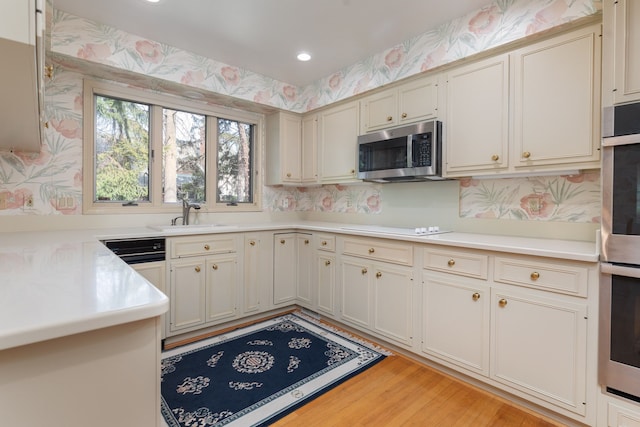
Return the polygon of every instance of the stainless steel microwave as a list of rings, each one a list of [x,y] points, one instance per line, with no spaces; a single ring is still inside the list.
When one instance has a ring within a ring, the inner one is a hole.
[[[366,134],[358,137],[358,178],[366,181],[377,182],[400,182],[434,180],[442,180],[442,123],[436,120],[432,120],[402,127]]]

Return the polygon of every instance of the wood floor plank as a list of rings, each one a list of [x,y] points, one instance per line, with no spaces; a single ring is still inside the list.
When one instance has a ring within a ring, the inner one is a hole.
[[[363,426],[470,427],[556,427],[562,425],[522,409],[511,403],[400,355],[393,355],[307,404],[272,425],[278,427],[337,427],[341,426],[358,427]]]

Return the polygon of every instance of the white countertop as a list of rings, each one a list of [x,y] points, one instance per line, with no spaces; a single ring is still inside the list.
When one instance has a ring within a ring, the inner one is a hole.
[[[302,221],[293,223],[246,224],[218,227],[195,226],[187,229],[178,228],[166,231],[145,227],[0,234],[0,350],[161,315],[168,310],[168,298],[102,245],[98,240],[112,238],[127,238],[212,233],[288,230],[302,230],[394,239],[415,242],[557,258],[589,262],[598,262],[597,243],[461,233],[456,232],[423,236],[417,235],[410,229],[348,224],[311,222]]]

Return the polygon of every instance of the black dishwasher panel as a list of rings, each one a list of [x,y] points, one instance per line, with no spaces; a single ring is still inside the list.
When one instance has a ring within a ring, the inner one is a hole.
[[[165,260],[166,246],[165,238],[145,238],[143,239],[121,239],[107,240],[103,241],[106,247],[121,258],[128,264],[138,264]]]

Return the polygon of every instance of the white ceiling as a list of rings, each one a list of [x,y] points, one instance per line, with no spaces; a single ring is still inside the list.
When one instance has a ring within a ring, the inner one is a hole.
[[[413,37],[489,4],[490,0],[161,0],[156,4],[143,0],[53,0],[54,7],[72,14],[118,28],[132,34],[160,42],[291,84],[302,86],[328,76],[373,54],[381,52]],[[296,60],[298,51],[308,51],[312,56],[312,60],[304,63]]]

